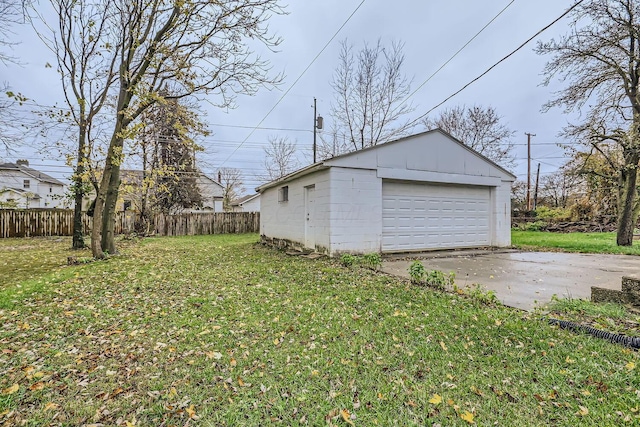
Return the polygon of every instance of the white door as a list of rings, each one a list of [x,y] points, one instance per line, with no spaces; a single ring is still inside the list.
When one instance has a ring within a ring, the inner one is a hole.
[[[305,187],[305,247],[312,249],[315,249],[315,232],[314,228],[315,214],[315,186],[311,186],[309,187]]]
[[[390,252],[487,246],[491,244],[491,195],[489,187],[398,182],[383,182],[383,212],[382,251]]]

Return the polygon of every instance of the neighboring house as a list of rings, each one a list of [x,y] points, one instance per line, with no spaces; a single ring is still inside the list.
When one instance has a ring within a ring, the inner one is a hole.
[[[119,197],[116,206],[116,211],[140,211],[142,200],[142,194],[143,170],[122,169],[120,172],[121,184],[119,191]],[[196,208],[186,209],[182,212],[223,212],[223,186],[206,175],[202,173],[196,178],[196,184],[199,188],[202,199],[202,206]],[[95,196],[95,192],[92,192],[84,198],[83,209],[87,210]]]
[[[200,174],[197,179],[197,185],[201,193],[203,204],[201,211],[206,211],[223,212],[223,201],[224,187],[218,182],[204,174]]]
[[[255,193],[257,194],[248,195],[236,200],[231,203],[232,211],[235,212],[260,212],[260,193]]]
[[[29,162],[26,160],[19,160],[15,163],[4,163],[0,164],[0,204],[4,206],[13,206],[17,208],[64,208],[68,207],[68,202],[65,198],[65,184],[62,182],[46,174],[29,167]]]
[[[318,162],[256,189],[261,195],[261,234],[264,241],[281,246],[299,246],[334,255],[342,253],[398,252],[443,249],[510,245],[510,188],[515,176],[443,131],[437,129]]]

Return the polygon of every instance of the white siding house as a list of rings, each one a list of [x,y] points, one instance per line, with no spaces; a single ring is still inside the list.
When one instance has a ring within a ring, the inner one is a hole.
[[[231,203],[232,211],[235,212],[260,212],[260,193],[255,193],[257,194],[248,195],[241,198]]]
[[[223,199],[224,189],[222,185],[218,182],[206,175],[202,173],[197,177],[196,184],[200,191],[202,198],[202,210],[207,210],[217,212],[223,212]]]
[[[31,168],[30,169],[28,160],[19,160],[15,163],[0,163],[0,204],[23,209],[32,208],[67,208],[69,203],[65,198],[65,187],[64,183],[44,173]]]
[[[510,188],[515,176],[441,130],[433,130],[319,162],[258,188],[261,197],[261,233],[263,240],[281,246],[300,246],[333,255],[344,253],[395,252],[510,245]]]

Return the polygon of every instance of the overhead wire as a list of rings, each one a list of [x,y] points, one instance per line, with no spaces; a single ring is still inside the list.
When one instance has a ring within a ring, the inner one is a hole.
[[[582,3],[585,1],[583,0],[579,0],[560,15],[534,34],[505,56],[492,65],[486,70],[439,103],[417,118],[407,124],[407,128],[413,127],[421,120],[428,116],[432,112],[466,89],[486,75],[499,65],[508,59],[523,48],[541,34],[547,30],[566,16]]]
[[[277,107],[287,95],[306,73],[326,49],[342,30],[367,0],[361,0],[357,7],[352,12],[339,28],[334,33],[312,60],[302,72],[283,94],[274,105],[260,121],[256,127],[249,133],[244,141],[248,140],[255,131],[268,117]],[[244,142],[239,144],[227,158],[221,163],[220,168],[244,145]]]

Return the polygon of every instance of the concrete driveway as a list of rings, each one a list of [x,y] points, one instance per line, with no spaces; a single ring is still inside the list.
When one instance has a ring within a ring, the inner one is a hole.
[[[427,270],[439,270],[446,273],[453,271],[456,275],[456,284],[461,287],[480,284],[487,289],[495,291],[498,299],[506,305],[528,310],[549,302],[553,296],[589,299],[591,286],[596,286],[620,290],[622,276],[640,275],[640,256],[581,254],[550,252],[488,251],[463,251],[426,254],[419,257]],[[387,258],[383,263],[383,271],[392,274],[408,278],[408,268],[412,260]]]

